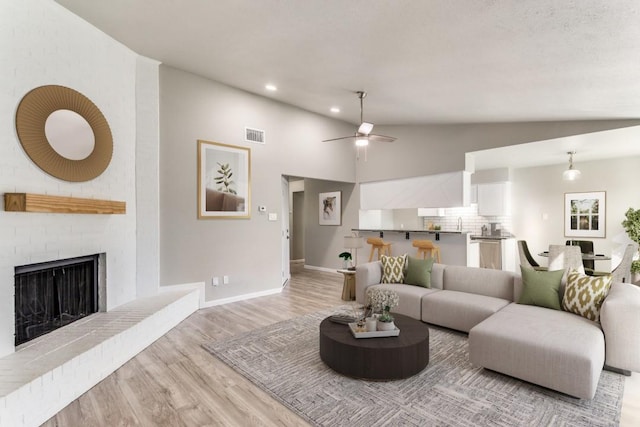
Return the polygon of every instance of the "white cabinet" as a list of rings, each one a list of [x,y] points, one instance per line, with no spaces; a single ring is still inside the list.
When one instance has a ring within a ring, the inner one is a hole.
[[[511,214],[511,182],[499,182],[497,183],[492,183],[478,184],[477,189],[478,214],[482,216],[506,216]]]
[[[440,217],[445,216],[445,213],[444,208],[418,208],[418,216],[423,217]]]
[[[476,184],[474,184],[470,186],[470,203],[472,204],[476,204],[478,203],[477,198],[478,185]]]
[[[418,177],[372,182],[360,183],[360,209],[366,210],[383,209],[412,209],[428,207],[452,207],[469,206],[470,173],[465,171],[454,172]]]

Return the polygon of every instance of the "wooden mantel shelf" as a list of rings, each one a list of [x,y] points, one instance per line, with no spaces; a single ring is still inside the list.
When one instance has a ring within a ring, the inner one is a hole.
[[[4,193],[5,211],[15,212],[68,213],[77,214],[126,214],[126,202],[92,199],[46,195],[23,193]]]

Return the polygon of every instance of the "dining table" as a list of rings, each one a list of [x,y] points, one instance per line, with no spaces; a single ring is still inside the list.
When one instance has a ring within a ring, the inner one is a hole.
[[[605,261],[613,259],[611,257],[604,254],[596,254],[582,253],[582,260],[585,261]],[[548,251],[543,251],[545,252],[540,252],[538,255],[542,257],[546,257],[550,256]]]

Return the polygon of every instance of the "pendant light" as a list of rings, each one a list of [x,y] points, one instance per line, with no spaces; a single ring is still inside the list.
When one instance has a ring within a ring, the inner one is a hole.
[[[569,181],[573,181],[579,179],[581,175],[581,173],[578,169],[574,169],[573,162],[573,156],[575,153],[575,151],[570,151],[566,153],[569,155],[569,168],[563,172],[563,180]]]

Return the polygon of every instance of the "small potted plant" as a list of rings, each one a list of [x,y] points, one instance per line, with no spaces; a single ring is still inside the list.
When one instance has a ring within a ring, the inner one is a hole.
[[[639,245],[640,245],[640,209],[629,208],[625,214],[626,219],[621,222],[629,238]],[[640,260],[637,259],[632,262],[631,269],[633,283],[640,281]]]
[[[343,260],[343,268],[346,269],[349,267],[349,261],[352,260],[352,256],[350,252],[346,252],[346,251],[339,254],[339,258],[342,258]]]

